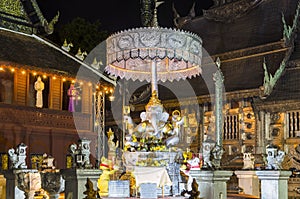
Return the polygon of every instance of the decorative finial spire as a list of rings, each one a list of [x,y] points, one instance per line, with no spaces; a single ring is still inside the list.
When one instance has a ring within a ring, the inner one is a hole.
[[[69,52],[71,47],[73,47],[73,44],[71,42],[68,44],[66,39],[65,38],[63,45],[61,47],[62,49],[68,52]]]
[[[78,51],[76,55],[81,55],[82,54],[81,49],[82,48],[78,48]]]
[[[67,45],[67,42],[65,38],[63,45],[65,47],[67,47],[68,43]]]
[[[107,133],[108,137],[109,137],[114,134],[114,133],[110,127],[109,130]]]
[[[83,61],[85,57],[87,54],[87,53],[85,50],[83,53],[79,47],[77,54],[75,56],[79,59]]]
[[[146,110],[148,110],[148,107],[155,106],[162,106],[161,102],[158,98],[157,92],[155,89],[152,93],[152,95],[147,105],[146,106]]]
[[[150,27],[152,22],[153,16],[153,10],[154,4],[153,0],[141,0],[141,15],[142,25],[148,27]]]
[[[158,27],[157,12],[157,7],[163,3],[164,3],[163,1],[157,2],[157,0],[141,0],[142,7],[141,10],[141,15],[142,23],[144,26],[151,27]]]
[[[158,0],[154,0],[155,6],[154,10],[154,14],[152,22],[152,27],[156,27],[160,26],[158,25],[157,14],[157,7],[163,3],[164,3],[164,1],[158,2],[156,1]]]

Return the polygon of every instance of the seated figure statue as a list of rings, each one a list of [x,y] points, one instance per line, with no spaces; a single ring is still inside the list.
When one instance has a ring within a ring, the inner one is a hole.
[[[243,164],[243,169],[254,169],[254,156],[250,153],[244,153],[243,156],[243,160],[244,166]]]

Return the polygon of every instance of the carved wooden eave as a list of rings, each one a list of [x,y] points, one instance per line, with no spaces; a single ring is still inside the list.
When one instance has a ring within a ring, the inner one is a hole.
[[[202,66],[206,64],[211,63],[211,59],[215,60],[218,56],[222,62],[223,63],[240,60],[255,57],[264,56],[275,53],[283,52],[288,50],[288,48],[285,44],[284,40],[283,40],[275,42],[266,44],[253,47],[246,48],[238,50],[228,52],[220,54],[213,55],[209,57],[203,57],[203,59]]]
[[[254,8],[264,1],[265,0],[239,0],[241,1],[237,1],[230,3],[222,5],[218,5],[220,4],[219,2],[217,7],[215,2],[215,4],[212,8],[207,10],[203,10],[203,15],[206,19],[223,22],[229,22],[234,20],[244,15],[249,12]],[[214,1],[217,2],[217,0]]]
[[[280,65],[277,70],[273,75],[269,73],[267,67],[267,63],[264,61],[263,65],[265,73],[264,78],[264,82],[262,86],[261,87],[262,92],[260,96],[262,100],[263,99],[266,99],[272,92],[279,79],[284,73],[287,64],[291,56],[294,51],[295,41],[297,35],[297,31],[299,24],[298,22],[300,17],[300,1],[298,1],[298,4],[294,18],[292,26],[287,25],[284,18],[284,16],[282,13],[282,20],[284,29],[283,32],[283,40],[285,44],[288,48],[287,53],[286,51],[285,56],[280,64]]]
[[[255,111],[261,111],[273,113],[284,112],[291,110],[299,110],[300,108],[300,101],[298,100],[293,100],[277,101],[263,102],[259,99],[255,99],[254,102],[255,107]]]

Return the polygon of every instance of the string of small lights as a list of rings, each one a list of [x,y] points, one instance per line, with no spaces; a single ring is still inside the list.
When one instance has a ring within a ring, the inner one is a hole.
[[[114,96],[113,95],[114,91],[114,87],[113,86],[106,83],[100,82],[95,83],[97,84],[93,84],[92,82],[81,80],[79,80],[69,75],[65,75],[47,72],[42,71],[40,70],[36,70],[21,68],[11,66],[7,65],[0,65],[0,72],[8,72],[15,73],[17,72],[22,74],[23,75],[30,74],[34,76],[40,76],[44,79],[48,78],[52,78],[52,80],[55,80],[59,79],[63,82],[67,82],[68,81],[72,83],[73,84],[77,84],[80,86],[84,86],[82,85],[87,84],[89,86],[93,86],[94,89],[95,87],[95,92],[92,94],[96,95],[95,94],[98,90],[99,92],[109,96],[109,100],[113,101]]]

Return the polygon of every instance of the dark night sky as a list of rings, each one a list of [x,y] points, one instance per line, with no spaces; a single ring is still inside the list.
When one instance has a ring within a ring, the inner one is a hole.
[[[141,26],[140,13],[140,0],[70,0],[37,0],[38,3],[45,17],[49,20],[53,18],[58,10],[60,13],[60,18],[57,27],[61,24],[67,23],[76,17],[81,17],[87,19],[92,22],[98,20],[101,22],[103,30],[107,30],[110,32],[114,32],[130,28],[139,27]],[[175,7],[181,16],[186,16],[188,13],[194,1],[196,2],[195,11],[197,16],[202,15],[202,9],[208,9],[212,4],[212,0],[165,0],[165,3],[159,6],[158,11],[158,15],[159,25],[162,27],[173,27],[173,21],[172,2],[174,2]]]

